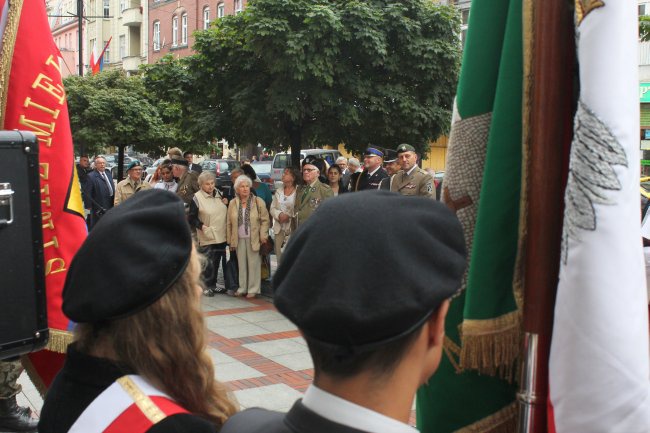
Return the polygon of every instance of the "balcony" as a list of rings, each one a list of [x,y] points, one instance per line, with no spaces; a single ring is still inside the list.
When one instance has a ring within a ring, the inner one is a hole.
[[[122,66],[125,71],[130,72],[138,72],[139,68],[139,67],[143,62],[141,57],[139,56],[127,56],[122,59]]]
[[[122,11],[122,23],[124,26],[135,27],[140,27],[142,24],[142,12],[141,7],[136,7],[132,8],[129,8]]]

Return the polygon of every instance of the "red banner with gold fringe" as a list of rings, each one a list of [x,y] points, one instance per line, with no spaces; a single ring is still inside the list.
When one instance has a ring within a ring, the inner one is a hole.
[[[45,275],[50,336],[46,350],[30,355],[32,379],[41,390],[48,387],[62,365],[67,344],[72,340],[71,321],[61,312],[62,293],[67,271],[71,261],[87,234],[79,183],[74,164],[74,153],[66,97],[62,81],[60,62],[60,53],[53,41],[43,1],[0,0],[2,44],[0,48],[0,125],[5,129],[15,129],[31,131],[38,137],[41,190],[42,221],[44,245]]]

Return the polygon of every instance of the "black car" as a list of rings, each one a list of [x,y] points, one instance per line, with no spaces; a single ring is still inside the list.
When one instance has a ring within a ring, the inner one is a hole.
[[[232,170],[240,167],[240,163],[236,160],[218,159],[209,159],[200,163],[203,171],[209,171],[216,175],[216,186],[223,190],[224,189],[229,189],[232,187],[231,174]]]
[[[251,164],[261,182],[266,183],[269,187],[272,193],[275,192],[275,183],[272,177],[272,161],[260,161],[258,162],[254,162]]]

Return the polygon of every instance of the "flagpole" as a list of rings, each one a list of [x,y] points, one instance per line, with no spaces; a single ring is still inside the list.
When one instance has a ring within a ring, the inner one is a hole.
[[[518,433],[547,433],[548,366],[555,299],[559,272],[564,193],[568,163],[568,152],[572,135],[572,125],[575,100],[574,94],[575,54],[573,15],[570,3],[564,0],[551,0],[544,2],[525,0],[525,42],[526,46],[524,90],[524,183],[522,187],[528,204],[524,214],[527,230],[523,260],[524,296],[524,359],[518,396],[519,416]]]

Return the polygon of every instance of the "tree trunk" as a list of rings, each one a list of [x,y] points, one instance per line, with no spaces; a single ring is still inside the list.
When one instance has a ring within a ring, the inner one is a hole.
[[[124,154],[125,146],[123,145],[119,145],[118,148],[118,166],[117,170],[118,174],[118,178],[117,180],[118,182],[122,180],[124,176]]]
[[[291,154],[291,166],[299,168],[300,166],[300,162],[301,140],[301,128],[293,124],[290,128],[290,136],[291,142],[290,146]]]

